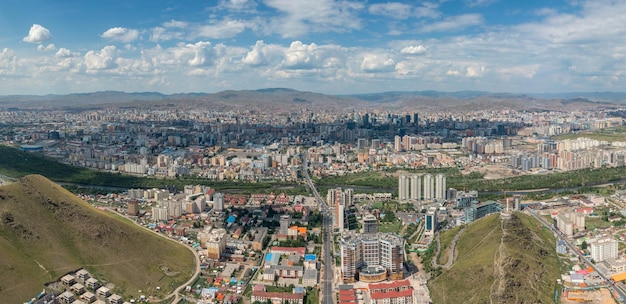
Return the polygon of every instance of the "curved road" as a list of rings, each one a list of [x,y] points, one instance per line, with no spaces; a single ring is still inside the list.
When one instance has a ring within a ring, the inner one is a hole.
[[[439,233],[437,236],[438,249],[436,254],[433,259],[432,262],[433,267],[439,267],[439,266],[445,269],[449,269],[452,265],[453,264],[456,257],[455,247],[458,240],[462,233],[466,228],[464,228],[459,230],[453,239],[448,250],[449,251],[449,255],[446,264],[442,265],[437,264],[437,259],[439,251],[441,250],[440,246],[441,246],[439,237]]]
[[[178,287],[171,293],[167,295],[161,299],[157,299],[156,302],[161,302],[170,298],[174,295],[174,300],[170,303],[177,303],[182,300],[180,293],[185,287],[190,285],[196,280],[200,273],[200,258],[196,250],[186,245],[183,245],[187,248],[193,253],[195,260],[195,270],[193,275],[189,280]],[[168,237],[159,233],[156,233],[150,229],[141,225],[138,223],[129,219],[115,210],[109,209],[107,207],[107,210],[125,218],[136,225],[161,237],[178,244],[181,245],[180,243],[175,240]]]

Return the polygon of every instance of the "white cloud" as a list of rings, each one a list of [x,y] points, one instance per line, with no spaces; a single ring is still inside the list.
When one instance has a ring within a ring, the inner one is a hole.
[[[102,34],[101,37],[112,40],[127,43],[131,42],[139,38],[139,31],[134,29],[129,29],[121,27],[115,27],[109,29]]]
[[[403,48],[402,48],[400,52],[403,54],[412,55],[418,55],[423,54],[426,52],[426,48],[425,47],[421,45],[416,45],[418,46],[407,46]]]
[[[40,51],[52,51],[56,50],[56,46],[53,44],[49,44],[46,46],[45,46],[42,44],[41,44],[37,46],[37,50]]]
[[[253,0],[220,0],[218,7],[219,8],[233,10],[242,10],[246,9],[255,8],[257,3]]]
[[[0,75],[10,75],[15,73],[16,72],[17,64],[17,58],[14,51],[10,49],[6,48],[4,48],[0,53]]]
[[[525,65],[497,68],[497,72],[507,79],[514,77],[521,77],[530,79],[534,77],[537,72],[539,68],[539,64],[535,64],[531,65]]]
[[[486,69],[485,66],[468,66],[470,67],[466,67],[466,71],[465,76],[468,77],[480,77],[484,75]]]
[[[365,54],[361,62],[360,68],[363,72],[370,73],[388,72],[393,70],[395,67],[395,61],[386,54]]]
[[[244,64],[256,66],[272,64],[278,64],[285,51],[286,48],[282,46],[274,44],[266,44],[261,39],[254,44],[253,49],[246,53],[245,57],[241,60]]]
[[[51,39],[51,34],[49,30],[42,26],[38,24],[33,24],[30,29],[29,32],[28,36],[27,36],[22,39],[24,42],[40,44]]]
[[[488,6],[497,2],[499,1],[497,0],[466,0],[465,2],[467,6],[471,7],[484,6]]]
[[[324,0],[311,1],[309,0],[263,0],[266,5],[280,11],[282,15],[271,19],[270,23],[266,25],[266,30],[272,33],[278,33],[284,38],[293,38],[302,36],[310,32],[344,32],[361,28],[361,22],[357,12],[363,9],[363,4],[359,2],[346,1]]]
[[[55,54],[56,57],[73,57],[77,55],[78,54],[74,54],[68,49],[64,48],[60,48]]]
[[[384,16],[389,18],[398,19],[406,19],[411,16],[412,12],[412,6],[408,4],[397,2],[389,2],[385,3],[378,3],[370,5],[368,9],[370,14]]]
[[[92,50],[87,52],[84,57],[84,61],[85,65],[88,70],[102,70],[111,69],[117,66],[116,61],[118,51],[115,46],[106,46],[100,51],[94,51]]]
[[[169,20],[171,21],[165,22],[163,23],[163,27],[168,28],[179,28],[183,29],[188,27],[188,23],[183,21],[173,20]]]
[[[235,36],[242,32],[246,29],[246,25],[243,21],[226,19],[215,23],[201,26],[195,29],[193,36],[206,38],[219,39],[230,38]]]
[[[452,16],[440,21],[429,24],[424,25],[420,30],[422,32],[442,32],[457,31],[469,27],[483,24],[484,20],[480,14],[463,14],[465,15]]]

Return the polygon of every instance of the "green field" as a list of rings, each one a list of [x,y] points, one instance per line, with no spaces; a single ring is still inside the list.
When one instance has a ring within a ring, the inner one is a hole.
[[[609,221],[605,221],[600,217],[586,217],[585,219],[585,223],[586,229],[591,231],[595,229],[601,229],[610,227],[612,225]]]
[[[617,127],[619,128],[602,129],[593,131],[589,131],[574,133],[564,134],[552,137],[552,139],[557,140],[571,139],[572,140],[584,137],[596,140],[603,141],[613,142],[617,141],[626,142],[626,127]]]
[[[194,269],[194,256],[186,247],[135,225],[126,219],[92,207],[61,187],[40,176],[27,176],[16,183],[0,188],[0,255],[2,261],[0,281],[0,299],[9,303],[17,303],[26,301],[39,293],[46,282],[55,281],[68,272],[84,267],[97,279],[115,284],[113,291],[126,298],[139,296],[138,290],[142,290],[145,295],[163,296],[190,278]],[[162,290],[156,291],[157,285]]]
[[[537,222],[525,214],[515,213],[513,218],[502,224],[499,215],[492,215],[469,225],[460,238],[457,244],[458,256],[451,268],[429,282],[428,285],[433,303],[552,303],[555,280],[560,277],[558,260],[555,252],[553,236],[545,229],[537,228]]]
[[[399,233],[402,227],[402,222],[399,220],[397,220],[393,222],[382,222],[379,224],[378,231],[381,232],[395,233]]]

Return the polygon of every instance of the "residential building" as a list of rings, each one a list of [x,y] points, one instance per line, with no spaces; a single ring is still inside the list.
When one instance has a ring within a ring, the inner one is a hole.
[[[414,290],[409,281],[407,280],[400,281],[396,281],[388,283],[384,283],[368,284],[369,294],[373,304],[408,304],[413,303],[414,299],[413,294]]]
[[[593,259],[596,263],[605,261],[606,260],[612,258],[614,259],[618,257],[618,241],[611,237],[607,237],[590,242],[589,246],[591,255],[591,259]]]
[[[447,191],[446,184],[446,176],[443,174],[438,174],[436,175],[435,184],[435,189],[436,187],[435,194],[435,199],[439,201],[444,201],[447,199],[446,194],[446,189]]]
[[[354,282],[356,273],[359,269],[368,267],[379,266],[383,267],[392,278],[402,277],[403,247],[404,244],[403,239],[395,235],[387,233],[363,234],[346,233],[342,235],[340,243],[341,261],[341,269],[344,282]]]
[[[216,192],[213,196],[213,210],[220,212],[223,211],[224,207],[224,194],[220,192]]]
[[[426,200],[431,200],[435,198],[435,190],[434,179],[432,174],[425,174],[424,176],[424,180],[423,199]]]
[[[213,229],[207,237],[206,243],[207,251],[207,257],[213,259],[218,260],[221,258],[224,251],[226,247],[226,230],[221,228]]]

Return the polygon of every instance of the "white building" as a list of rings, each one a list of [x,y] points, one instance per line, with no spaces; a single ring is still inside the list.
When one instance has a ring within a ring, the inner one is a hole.
[[[445,175],[441,174],[437,174],[435,184],[436,188],[435,195],[435,199],[442,201],[446,199],[446,179]]]
[[[421,198],[421,176],[416,174],[415,174],[411,176],[410,181],[411,182],[410,189],[410,199],[415,200],[420,200]]]
[[[618,257],[618,243],[616,239],[610,238],[603,238],[590,243],[590,247],[591,257],[596,263],[601,262],[607,259],[613,258],[614,259]]]
[[[431,200],[435,198],[434,187],[434,179],[432,174],[428,174],[424,175],[424,185],[423,194],[424,200]]]

